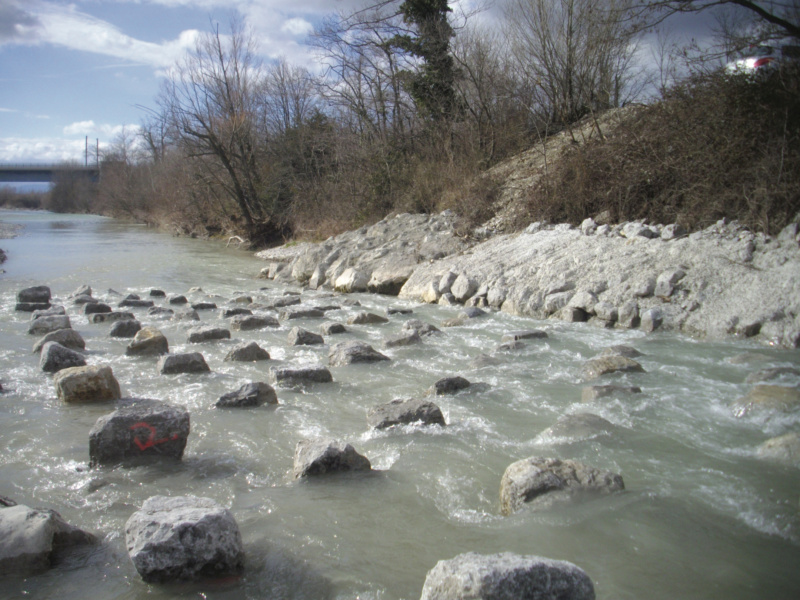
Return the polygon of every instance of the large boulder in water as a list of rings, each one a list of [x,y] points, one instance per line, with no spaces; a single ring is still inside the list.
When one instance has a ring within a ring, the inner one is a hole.
[[[397,399],[387,403],[378,405],[370,409],[367,416],[368,426],[377,429],[382,429],[403,424],[420,423],[426,425],[446,425],[445,420],[440,408],[432,402],[419,399]]]
[[[196,352],[194,353],[187,353],[162,356],[159,360],[157,366],[158,371],[162,374],[204,373],[210,371],[209,367],[201,353]]]
[[[427,575],[420,600],[463,600],[467,598],[477,600],[594,600],[595,594],[591,579],[584,571],[572,563],[535,556],[524,556],[508,553],[489,555],[466,553],[449,560],[440,561]]]
[[[333,381],[332,375],[328,369],[324,366],[310,365],[312,366],[288,367],[283,367],[271,368],[269,371],[269,377],[271,384],[283,387],[303,387],[309,384],[320,383],[329,383]]]
[[[299,442],[295,450],[293,474],[295,479],[339,472],[371,470],[370,461],[355,450],[352,445],[330,439],[307,439]]]
[[[244,385],[237,390],[223,395],[218,400],[214,406],[218,408],[234,408],[253,407],[260,406],[264,404],[278,404],[278,399],[275,390],[269,384],[262,382],[252,382]]]
[[[32,508],[22,505],[13,506],[0,507],[0,576],[9,576],[24,577],[45,571],[50,567],[55,552],[71,546],[96,542],[95,536],[68,524],[55,510]]]
[[[17,302],[24,303],[49,303],[51,296],[51,289],[47,286],[34,286],[17,291]]]
[[[54,316],[47,316],[38,318],[31,322],[28,331],[29,335],[38,335],[42,336],[49,333],[62,329],[70,329],[71,325],[69,317],[65,315],[58,315]]]
[[[763,384],[754,386],[747,395],[735,401],[732,406],[733,414],[738,417],[743,417],[755,412],[789,412],[800,406],[800,389],[793,387]]]
[[[199,343],[227,339],[231,338],[230,330],[223,328],[211,326],[202,326],[191,329],[189,333],[188,340],[189,343]]]
[[[67,403],[89,403],[102,402],[120,399],[121,395],[120,386],[113,374],[111,367],[106,365],[102,366],[92,365],[94,366],[78,366],[64,369],[55,374],[53,380],[58,398]]]
[[[279,323],[277,319],[271,316],[265,315],[240,315],[233,318],[230,323],[231,329],[241,331],[247,331],[267,328],[268,327],[279,327]]]
[[[152,327],[145,327],[137,332],[133,340],[126,348],[126,355],[131,356],[155,356],[169,353],[168,341],[161,331]]]
[[[567,501],[588,495],[603,495],[624,490],[624,483],[621,475],[608,471],[602,471],[575,461],[552,458],[532,457],[512,463],[506,470],[501,481],[500,494],[501,510],[504,515],[510,515],[527,504],[536,509],[548,508],[554,503]]]
[[[109,464],[125,462],[143,462],[167,458],[178,459],[182,457],[190,430],[190,421],[189,414],[184,408],[173,406],[156,400],[144,399],[128,399],[128,404],[97,420],[89,435],[90,465]]]
[[[760,446],[757,451],[757,456],[763,459],[793,467],[800,468],[800,434],[796,432],[793,432],[774,438],[769,439]]]
[[[231,513],[212,499],[199,497],[177,497],[155,496],[145,501],[140,510],[132,514],[125,526],[125,537],[128,553],[135,567],[143,580],[149,583],[160,583],[240,574],[244,567],[244,553],[241,535],[237,524]]]
[[[134,338],[137,333],[142,329],[141,323],[137,320],[126,319],[126,320],[117,321],[112,326],[109,332],[109,336],[121,338]]]
[[[45,335],[36,342],[33,347],[33,353],[40,353],[44,345],[49,342],[56,342],[67,348],[80,351],[85,349],[85,342],[83,338],[78,332],[71,328],[67,329],[60,329]]]
[[[644,372],[643,367],[637,362],[632,359],[620,354],[613,354],[601,356],[591,359],[584,364],[582,371],[582,375],[585,380],[590,380],[598,378],[604,375],[619,372]]]
[[[40,358],[40,367],[44,372],[53,373],[70,367],[85,366],[86,362],[83,355],[56,342],[47,342],[42,348]]]
[[[329,362],[331,366],[341,366],[360,363],[371,363],[390,360],[388,357],[378,352],[367,343],[358,341],[340,342],[331,347],[329,354]]]
[[[238,345],[228,352],[224,358],[224,362],[253,362],[266,360],[270,360],[270,355],[267,350],[260,347],[255,341],[247,343],[243,343]]]

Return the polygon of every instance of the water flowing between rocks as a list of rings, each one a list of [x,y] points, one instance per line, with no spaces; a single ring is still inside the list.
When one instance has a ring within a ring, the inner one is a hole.
[[[749,391],[748,374],[768,367],[800,367],[799,352],[773,349],[746,342],[708,343],[665,334],[601,329],[587,325],[535,320],[494,313],[424,339],[423,344],[383,349],[383,340],[398,334],[404,321],[414,318],[439,326],[460,309],[414,304],[386,296],[301,291],[304,304],[342,307],[327,311],[325,319],[342,322],[360,310],[384,315],[389,307],[411,309],[413,314],[392,314],[386,324],[350,325],[346,334],[326,336],[324,346],[289,346],[286,334],[295,325],[317,332],[323,319],[303,319],[256,331],[232,331],[232,339],[188,344],[188,323],[148,316],[146,308],[127,309],[166,334],[172,353],[201,351],[212,371],[206,374],[159,375],[155,358],[126,357],[127,340],[110,338],[108,324],[92,324],[67,297],[83,283],[92,286],[96,297],[114,306],[128,292],[145,297],[154,288],[227,307],[240,295],[264,302],[300,288],[286,288],[254,278],[264,264],[246,253],[215,243],[177,238],[98,217],[2,211],[0,219],[26,226],[18,238],[0,241],[10,258],[0,279],[0,492],[22,504],[54,508],[70,523],[98,534],[102,543],[67,552],[49,572],[23,580],[0,581],[0,597],[70,600],[126,598],[359,598],[381,600],[418,599],[426,573],[438,562],[464,552],[533,554],[574,562],[591,576],[599,599],[795,598],[800,585],[800,470],[759,459],[757,449],[767,439],[800,429],[799,412],[756,412],[737,419],[729,405]],[[56,398],[51,375],[42,372],[28,330],[30,314],[13,310],[18,289],[48,284],[86,342],[88,364],[110,364],[125,396],[154,398],[185,407],[191,413],[191,432],[183,461],[153,466],[88,468],[88,432],[99,417],[113,411],[113,404],[67,405]],[[142,581],[126,554],[124,534],[125,521],[152,495],[207,496],[230,508],[242,531],[246,555],[246,572],[240,580],[152,587]],[[584,502],[500,515],[499,482],[508,464],[532,456],[573,459],[623,475],[626,491]],[[330,368],[335,382],[302,389],[278,389],[278,406],[223,411],[212,406],[219,397],[250,381],[265,381],[271,365],[327,364],[330,344],[346,340],[364,340],[391,357],[391,362]],[[375,473],[292,481],[292,458],[298,440],[326,435],[350,442],[372,462]],[[423,395],[436,380],[458,374],[474,385],[454,395],[436,397],[448,426],[404,426],[378,431],[368,429],[365,412],[376,404]],[[588,383],[581,378],[582,364],[615,343],[637,348],[645,373],[616,374]],[[562,416],[582,412],[596,413],[613,424],[612,431],[561,438],[541,434]],[[243,341],[255,341],[272,355],[270,362],[223,362],[230,348]],[[582,388],[595,382],[639,387],[643,392],[582,402]],[[522,349],[497,350],[504,333],[535,328],[547,331],[548,338],[525,340]],[[199,311],[203,324],[227,327],[218,310]],[[498,360],[473,363],[483,353]]]

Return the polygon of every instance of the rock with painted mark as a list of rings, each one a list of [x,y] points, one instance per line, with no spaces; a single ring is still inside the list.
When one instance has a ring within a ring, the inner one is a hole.
[[[125,539],[129,556],[142,579],[149,583],[165,583],[237,575],[244,570],[244,552],[240,530],[231,512],[210,498],[180,496],[176,497],[155,496],[148,499],[127,521],[125,527]]]
[[[165,459],[178,460],[182,457],[190,430],[190,414],[183,408],[170,405],[160,401],[148,399],[125,399],[122,407],[112,413],[99,418],[89,434],[90,466],[120,463],[137,463]]]

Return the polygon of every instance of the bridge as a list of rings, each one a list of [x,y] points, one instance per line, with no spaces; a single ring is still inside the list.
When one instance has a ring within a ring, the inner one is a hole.
[[[0,183],[45,183],[54,182],[58,175],[74,174],[86,177],[95,182],[99,180],[100,169],[97,165],[85,166],[67,163],[55,164],[7,164],[0,164]]]

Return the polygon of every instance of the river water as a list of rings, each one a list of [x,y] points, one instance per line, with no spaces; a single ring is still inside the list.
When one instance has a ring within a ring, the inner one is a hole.
[[[152,287],[225,306],[242,293],[264,301],[294,290],[254,278],[264,264],[247,253],[209,242],[177,238],[103,218],[3,211],[0,220],[25,225],[20,237],[0,241],[9,258],[0,277],[0,383],[0,493],[27,505],[54,508],[70,523],[99,534],[101,544],[66,552],[49,572],[23,580],[0,580],[0,597],[70,600],[169,598],[418,599],[426,574],[437,562],[464,552],[533,554],[570,561],[588,571],[600,599],[797,599],[800,595],[800,471],[757,459],[756,448],[767,439],[800,428],[798,413],[734,417],[729,404],[747,392],[746,375],[763,367],[800,366],[800,353],[740,342],[708,343],[679,337],[529,319],[496,313],[426,339],[422,345],[385,350],[391,363],[331,368],[335,382],[301,390],[278,389],[279,406],[240,410],[214,410],[215,399],[249,381],[266,381],[269,366],[327,362],[327,347],[290,347],[286,338],[291,325],[316,331],[321,320],[282,322],[280,329],[233,333],[234,340],[188,345],[186,322],[150,319],[145,309],[132,309],[141,321],[158,327],[169,339],[171,353],[201,351],[213,372],[201,375],[158,375],[154,359],[125,357],[125,341],[108,337],[109,324],[91,324],[66,297],[83,283],[92,286],[95,296],[115,306],[123,293],[146,295]],[[50,376],[41,371],[27,331],[30,314],[13,311],[17,290],[38,284],[48,284],[87,343],[87,362],[110,364],[126,396],[157,398],[189,409],[192,430],[182,463],[134,467],[88,469],[88,431],[113,405],[65,405],[57,400]],[[205,495],[230,508],[242,531],[246,554],[246,574],[238,581],[158,586],[143,583],[124,550],[124,524],[149,496],[158,495]],[[622,474],[626,491],[583,503],[500,516],[499,481],[509,463],[531,456],[570,458]],[[303,290],[305,303],[343,306],[327,313],[327,319],[343,322],[360,309],[384,314],[387,308],[413,308],[412,315],[393,315],[388,324],[351,326],[348,333],[325,340],[363,339],[377,348],[410,317],[437,325],[458,313],[456,308],[413,304],[390,297],[357,294],[345,297]],[[456,395],[435,398],[449,423],[445,428],[411,426],[380,432],[368,430],[365,413],[374,404],[420,395],[440,377],[463,375],[475,385]],[[322,435],[348,440],[374,464],[375,474],[296,482],[291,477],[294,447],[300,439]],[[641,386],[642,394],[581,403],[582,363],[613,343],[634,346],[647,373],[608,376],[601,382]],[[615,424],[613,434],[585,439],[554,439],[540,434],[564,414],[595,412]],[[262,363],[225,363],[222,358],[238,342],[254,340],[270,352],[273,360]],[[521,350],[497,351],[503,333],[532,327],[547,330],[547,340],[529,340]],[[471,367],[480,354],[495,354],[499,364]],[[218,311],[203,311],[203,323],[225,325]]]

